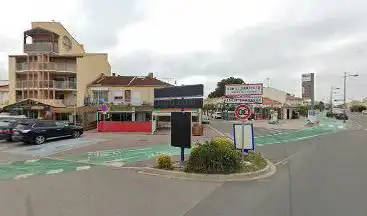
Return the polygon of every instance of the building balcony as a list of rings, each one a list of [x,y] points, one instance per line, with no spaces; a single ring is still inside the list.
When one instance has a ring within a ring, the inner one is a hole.
[[[16,63],[16,72],[38,71],[50,71],[68,73],[76,73],[76,64],[66,63],[50,62],[44,63],[32,62],[28,63],[24,62],[25,63]]]
[[[53,52],[58,53],[58,48],[57,43],[47,42],[43,42],[45,43],[40,43],[24,44],[24,53],[48,53]]]
[[[16,82],[16,88],[20,90],[21,89],[38,89],[65,90],[76,90],[76,82],[62,81],[56,81],[52,80],[48,81],[39,81],[23,80],[25,81],[20,81]]]

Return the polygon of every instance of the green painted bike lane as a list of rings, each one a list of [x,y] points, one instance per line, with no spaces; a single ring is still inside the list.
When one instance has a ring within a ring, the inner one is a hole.
[[[162,145],[154,145],[142,148],[129,148],[92,152],[76,155],[69,155],[57,160],[48,158],[43,158],[36,160],[20,161],[4,164],[0,164],[0,180],[23,178],[36,175],[46,175],[90,169],[91,167],[96,165],[121,166],[133,163],[152,159],[161,154],[176,155],[180,154],[180,148],[171,147],[168,143]],[[314,137],[326,134],[333,133],[343,130],[343,125],[336,121],[325,119],[317,126],[297,131],[293,131],[281,133],[255,138],[255,144],[258,146],[285,143]],[[189,154],[190,150],[186,149],[185,153]]]

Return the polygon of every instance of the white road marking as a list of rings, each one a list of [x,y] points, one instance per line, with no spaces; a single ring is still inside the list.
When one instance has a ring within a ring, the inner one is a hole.
[[[29,159],[31,160],[26,160],[25,163],[33,163],[39,161],[39,159]]]
[[[215,128],[210,125],[208,125],[208,127],[217,133],[222,136],[224,136],[226,135]]]
[[[121,162],[112,162],[107,164],[108,166],[117,167],[121,167],[125,164]]]
[[[81,167],[77,167],[76,170],[77,171],[87,170],[91,168],[91,166],[79,166]]]
[[[16,176],[15,179],[18,179],[27,178],[33,175],[32,173],[29,173],[25,174],[21,174]]]
[[[367,127],[365,130],[367,131]]]
[[[58,169],[56,170],[51,170],[46,173],[46,175],[55,174],[56,174],[60,173],[64,171],[63,169]]]

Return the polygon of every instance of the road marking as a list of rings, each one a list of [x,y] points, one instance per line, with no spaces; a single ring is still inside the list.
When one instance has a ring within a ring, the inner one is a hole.
[[[81,167],[77,167],[76,170],[77,171],[87,170],[91,168],[91,166],[79,166]]]
[[[49,175],[56,174],[60,173],[64,171],[63,169],[57,169],[55,170],[51,170],[46,173],[46,175]]]
[[[110,162],[112,163],[107,163],[108,166],[117,167],[121,167],[125,164],[121,162]]]
[[[39,161],[39,159],[33,159],[29,160],[26,160],[25,163],[33,163]]]
[[[365,130],[367,131],[367,127]]]
[[[208,127],[217,133],[222,136],[226,136],[226,135],[215,128],[210,125],[208,125]]]
[[[18,179],[27,178],[33,175],[32,173],[29,173],[25,174],[21,174],[16,176],[15,179]]]

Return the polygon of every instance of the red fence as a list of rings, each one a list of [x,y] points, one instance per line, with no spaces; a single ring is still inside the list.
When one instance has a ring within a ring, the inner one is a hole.
[[[107,121],[102,121],[98,122],[98,132],[151,132],[152,128],[152,124],[150,121],[140,122],[133,122]]]

